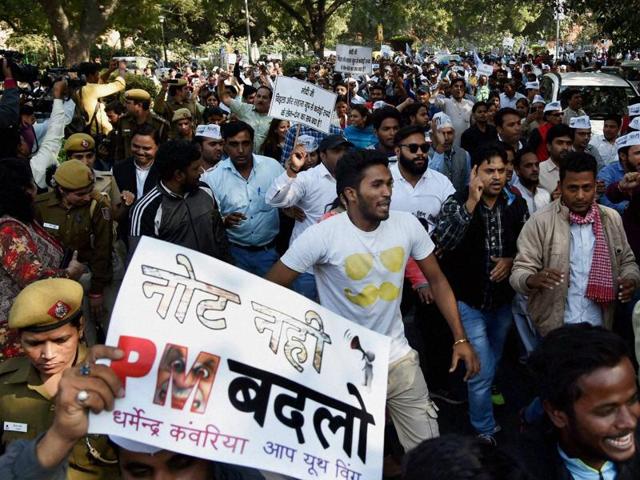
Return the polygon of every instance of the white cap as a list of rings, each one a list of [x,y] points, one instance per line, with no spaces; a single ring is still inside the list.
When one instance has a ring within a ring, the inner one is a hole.
[[[543,97],[539,95],[535,95],[531,103],[532,105],[542,103],[540,104],[545,104],[545,101]]]
[[[307,68],[303,66],[300,66],[298,70],[301,73],[307,73]]]
[[[629,124],[628,126],[632,129],[638,131],[636,130],[640,130],[640,116],[636,116]]]
[[[545,113],[551,111],[562,111],[562,109],[560,101],[553,101],[555,102],[550,102],[545,106],[544,111]]]
[[[441,129],[444,128],[449,127],[453,128],[453,124],[451,119],[448,115],[443,112],[439,112],[435,114],[433,118],[435,121],[437,129]]]
[[[618,152],[623,148],[631,146],[640,145],[640,131],[635,131],[618,138],[616,141],[616,148]]]
[[[154,455],[163,449],[142,443],[127,439],[123,437],[113,435],[109,435],[110,440],[117,445],[122,448],[129,451],[137,453],[142,453]]]
[[[540,85],[538,81],[534,81],[532,82],[527,82],[525,85],[525,89],[536,89],[536,90],[540,89]]]
[[[589,129],[591,128],[591,124],[589,116],[583,115],[585,116],[572,117],[569,124],[570,128],[577,129]]]
[[[640,114],[640,103],[635,103],[637,104],[629,105],[628,108],[629,116],[633,117],[634,116],[639,116]]]
[[[297,144],[303,145],[306,152],[310,153],[317,150],[319,145],[317,139],[310,135],[300,135],[297,140]]]
[[[204,137],[209,138],[215,140],[222,140],[221,131],[219,125],[215,124],[208,124],[206,125],[198,125],[195,132],[195,137]]]

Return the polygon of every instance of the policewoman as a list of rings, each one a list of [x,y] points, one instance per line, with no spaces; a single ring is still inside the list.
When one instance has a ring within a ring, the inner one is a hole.
[[[84,277],[80,280],[88,294],[89,302],[90,320],[98,325],[104,314],[104,290],[112,278],[112,257],[113,225],[111,205],[109,199],[95,190],[95,176],[92,169],[79,160],[73,159],[64,162],[59,166],[54,175],[55,186],[53,191],[39,195],[35,202],[36,214],[46,231],[58,239],[65,248],[78,251],[78,260],[88,266],[91,278]],[[89,344],[93,344],[95,339],[93,328],[87,331]]]
[[[26,357],[12,358],[0,364],[0,424],[3,428],[0,445],[2,452],[10,442],[21,439],[33,439],[43,434],[52,424],[54,416],[54,400],[63,371],[76,365],[81,365],[81,374],[90,374],[89,364],[83,365],[86,355],[86,348],[82,343],[84,320],[82,312],[83,287],[72,279],[52,278],[34,282],[23,289],[16,298],[9,313],[9,328],[17,330]],[[70,455],[67,478],[72,480],[119,479],[119,472],[116,457],[105,436],[88,435],[77,442]],[[76,400],[81,404],[88,399],[87,392],[79,391]]]

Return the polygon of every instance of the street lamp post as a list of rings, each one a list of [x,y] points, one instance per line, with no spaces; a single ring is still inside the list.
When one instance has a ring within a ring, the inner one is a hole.
[[[251,44],[250,23],[250,19],[248,7],[248,0],[245,0],[245,18],[246,22],[247,38],[247,57],[250,64],[251,62]]]
[[[164,27],[165,18],[162,14],[158,17],[160,24],[161,28],[162,44],[163,47],[164,65],[166,68],[168,60],[167,57],[167,53],[165,36]]]

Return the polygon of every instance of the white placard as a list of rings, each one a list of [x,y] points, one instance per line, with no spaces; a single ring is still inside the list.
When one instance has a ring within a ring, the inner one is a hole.
[[[390,58],[393,54],[393,49],[388,45],[381,45],[381,47],[380,51],[383,57],[386,58]]]
[[[311,83],[290,77],[280,76],[276,79],[268,116],[303,124],[319,131],[329,134],[332,116],[337,98],[336,94]]]
[[[127,270],[110,322],[107,343],[125,350],[125,358],[110,364],[125,384],[126,396],[117,400],[113,411],[90,416],[90,433],[108,434],[193,456],[277,472],[303,479],[350,478],[361,480],[381,478],[389,347],[390,339],[347,320],[293,292],[206,255],[159,240],[143,236]]]
[[[477,67],[477,71],[478,75],[483,75],[488,77],[492,75],[494,71],[494,70],[492,65],[484,64],[479,64]]]
[[[515,43],[515,39],[511,37],[504,37],[502,42],[503,48],[511,48],[513,47]]]
[[[334,69],[336,71],[351,74],[372,74],[372,48],[367,47],[343,45],[339,44],[336,48],[336,61]]]

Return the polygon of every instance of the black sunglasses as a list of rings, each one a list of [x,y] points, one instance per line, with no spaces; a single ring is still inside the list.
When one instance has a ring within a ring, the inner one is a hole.
[[[401,144],[398,146],[408,148],[411,153],[414,154],[418,152],[419,148],[423,153],[427,153],[429,149],[429,145],[428,143],[424,143],[422,144]]]

